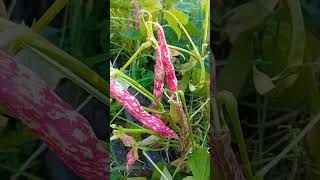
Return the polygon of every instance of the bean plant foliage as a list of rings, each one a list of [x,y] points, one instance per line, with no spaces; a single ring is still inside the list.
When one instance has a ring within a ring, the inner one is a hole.
[[[110,152],[111,152],[111,178],[118,179],[130,179],[134,178],[147,179],[190,179],[201,180],[209,179],[210,165],[209,140],[210,118],[210,95],[209,73],[210,74],[208,43],[209,37],[209,26],[210,0],[183,1],[167,0],[162,1],[158,0],[117,0],[111,1],[110,18],[110,77],[111,115],[110,127],[112,128]]]

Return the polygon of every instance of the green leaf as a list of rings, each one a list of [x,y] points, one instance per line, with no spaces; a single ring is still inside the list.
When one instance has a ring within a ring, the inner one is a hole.
[[[179,83],[179,90],[181,90],[185,92],[185,91],[189,84],[189,75],[190,77],[189,73],[187,73],[183,75],[181,81]]]
[[[195,149],[195,150],[192,154],[191,158],[189,160],[188,158],[187,164],[189,165],[193,175],[194,179],[195,180],[207,180],[209,179],[210,171],[210,154],[208,151],[209,148],[207,147],[199,147]]]
[[[173,179],[170,173],[166,167],[164,167],[163,171],[162,171],[165,176],[164,178],[163,174],[160,179],[161,180],[173,180]]]
[[[171,9],[173,10],[168,10],[165,12],[169,12],[178,18],[180,22],[184,25],[186,25],[188,23],[189,19],[188,15],[184,13],[183,12],[176,9]]]
[[[188,24],[189,20],[189,16],[184,13],[178,10],[174,9],[166,11],[165,12],[164,14],[165,18],[169,24],[176,33],[179,40],[181,37],[181,31],[177,21],[176,20],[172,15],[173,15],[184,25]],[[169,14],[170,13],[172,14]]]
[[[188,33],[192,35],[192,37],[197,37],[202,35],[202,31],[201,33],[198,27],[194,25],[195,24],[189,21],[189,23],[184,26]]]
[[[271,91],[275,86],[273,83],[272,79],[268,76],[262,72],[257,69],[256,66],[253,66],[253,77],[254,85],[256,89],[259,94],[263,95]]]
[[[198,63],[196,61],[192,60],[186,63],[181,66],[180,72],[183,76],[186,72],[188,72]]]
[[[142,10],[143,9],[149,12],[150,13],[154,13],[164,8],[162,6],[160,0],[140,0],[140,4]]]

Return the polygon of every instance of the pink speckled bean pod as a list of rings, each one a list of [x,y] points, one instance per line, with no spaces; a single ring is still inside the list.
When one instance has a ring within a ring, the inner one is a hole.
[[[137,0],[133,0],[133,1],[135,8],[135,12],[136,26],[137,31],[140,27],[140,14],[139,1]]]
[[[134,150],[132,147],[127,154],[127,159],[126,170],[129,171],[135,163],[137,161],[134,156]]]
[[[137,160],[134,156],[134,150],[135,149],[131,148],[127,154],[127,159],[126,170],[129,171],[136,161]],[[120,138],[122,142],[123,142],[126,147],[132,147],[133,147],[136,142],[136,139],[135,141],[134,137],[124,134],[122,134],[121,138]]]
[[[114,79],[112,77],[110,80],[110,95],[115,99],[131,114],[145,126],[160,136],[168,138],[178,138],[176,133],[168,127],[158,118],[150,114],[144,110],[137,99],[133,96],[123,87]]]
[[[164,85],[165,72],[164,69],[161,57],[161,51],[160,47],[157,47],[156,50],[156,61],[154,73],[154,85],[153,94],[157,99],[161,101],[162,97],[162,93]],[[153,103],[152,105],[152,109],[157,110],[158,110],[156,104]],[[160,119],[161,119],[161,116],[157,114],[155,114],[153,115]]]
[[[164,69],[162,61],[162,55],[160,47],[157,47],[156,50],[156,61],[154,73],[154,86],[153,93],[156,98],[160,100],[162,99],[162,93],[164,85],[165,72]]]
[[[176,92],[178,89],[177,79],[175,74],[175,70],[173,65],[172,60],[170,49],[168,47],[165,36],[162,26],[158,24],[157,28],[158,40],[161,51],[162,62],[163,64],[166,76],[166,79],[169,90]]]
[[[109,179],[109,154],[98,141],[90,125],[87,120],[61,99],[49,88],[47,84],[31,71],[25,67],[16,63],[11,57],[0,51],[0,102],[8,107],[10,111],[14,112],[17,118],[21,119],[23,123],[30,127],[48,146],[52,151],[56,154],[78,175],[85,179],[92,180],[102,180]]]
[[[120,139],[121,139],[121,140],[124,144],[126,147],[131,147],[136,143],[135,139],[131,136],[124,134],[123,134]]]

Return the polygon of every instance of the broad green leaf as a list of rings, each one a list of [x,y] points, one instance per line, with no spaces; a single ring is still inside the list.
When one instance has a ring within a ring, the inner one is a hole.
[[[189,16],[184,13],[178,10],[174,9],[170,10],[165,11],[164,15],[166,20],[176,33],[179,40],[181,37],[181,31],[179,25],[177,21],[173,16],[175,16],[180,22],[180,23],[184,25],[188,24],[189,20]]]
[[[269,92],[275,87],[271,78],[262,72],[257,69],[256,66],[253,66],[253,77],[254,85],[256,89],[259,94],[263,95]]]
[[[160,179],[161,180],[173,180],[173,179],[170,173],[166,167],[164,167],[163,171],[162,171],[164,175],[165,176],[162,175]]]
[[[165,11],[168,12],[172,14],[177,18],[178,18],[179,21],[184,25],[186,25],[188,23],[189,19],[188,15],[184,13],[183,12],[176,9],[171,9],[173,10],[169,10]]]
[[[195,37],[202,36],[203,33],[200,31],[198,27],[194,25],[194,22],[193,24],[190,20],[189,23],[184,26],[188,33],[192,35],[192,37]]]
[[[210,174],[210,157],[209,148],[207,147],[197,147],[194,151],[191,156],[187,161],[188,166],[189,165],[193,175],[194,179],[195,180],[209,180]]]
[[[149,12],[150,13],[154,13],[164,8],[162,7],[161,2],[160,0],[140,0],[140,5],[142,10],[143,9]]]
[[[168,23],[175,32],[177,34],[178,40],[181,38],[181,31],[179,27],[178,28],[178,24],[174,18],[170,15],[166,13],[164,13],[164,16]]]
[[[185,92],[185,91],[187,88],[189,84],[189,75],[190,77],[189,73],[185,73],[182,77],[182,78],[179,83],[178,86],[179,86],[179,90],[181,90]]]

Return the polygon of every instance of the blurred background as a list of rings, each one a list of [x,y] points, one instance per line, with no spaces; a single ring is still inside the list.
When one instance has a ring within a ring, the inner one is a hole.
[[[301,180],[305,179],[312,180],[320,179],[320,123],[318,123],[320,110],[319,77],[320,43],[320,0],[270,0],[266,1],[260,0],[212,0],[211,21],[211,46],[216,62],[216,87],[219,92],[226,90],[232,93],[237,100],[239,117],[252,169],[254,175],[261,175],[261,179],[270,180],[290,179]],[[234,153],[239,164],[243,165],[233,128],[226,117],[232,138],[231,145]],[[230,174],[231,169],[225,171]]]

